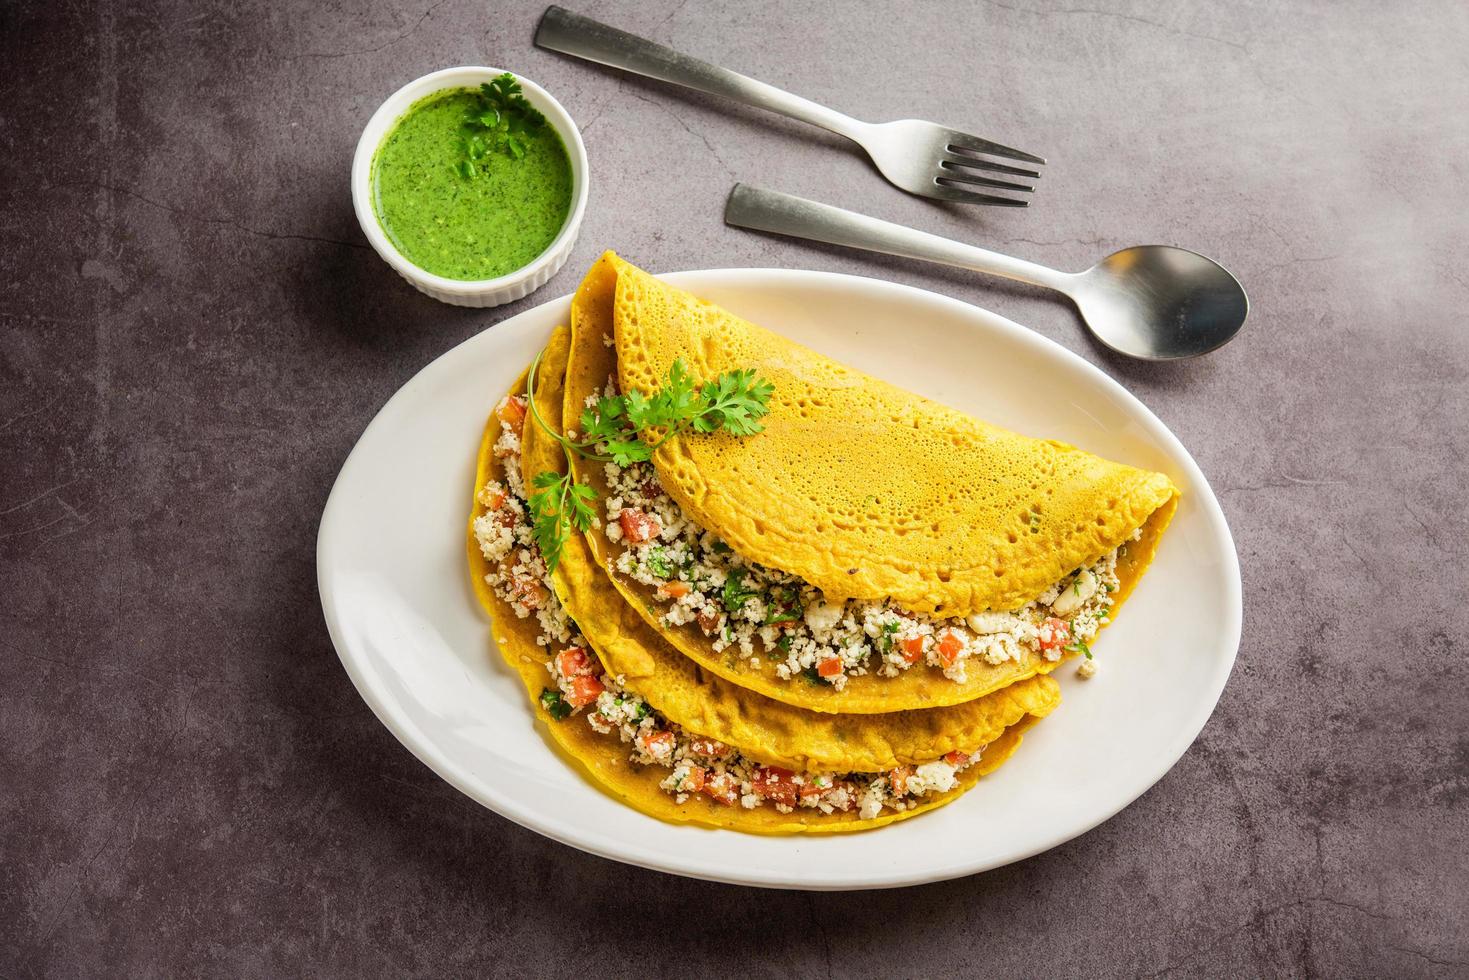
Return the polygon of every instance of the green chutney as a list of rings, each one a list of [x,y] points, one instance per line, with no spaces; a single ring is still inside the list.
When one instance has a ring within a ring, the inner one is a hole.
[[[413,104],[395,124],[374,155],[372,177],[374,207],[381,227],[400,254],[427,272],[456,280],[482,280],[500,277],[530,264],[553,242],[566,220],[572,200],[571,161],[557,132],[549,122],[521,135],[522,156],[493,150],[473,162],[475,175],[468,178],[459,167],[465,158],[465,119],[478,102],[478,94],[472,89],[451,89],[433,94]]]

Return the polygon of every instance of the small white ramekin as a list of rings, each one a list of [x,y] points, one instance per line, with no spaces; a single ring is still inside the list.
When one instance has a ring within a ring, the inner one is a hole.
[[[492,307],[523,298],[546,283],[563,266],[575,244],[588,197],[588,162],[585,147],[576,125],[561,104],[537,84],[517,74],[525,98],[542,113],[559,134],[570,158],[572,177],[572,200],[568,215],[558,235],[546,249],[529,264],[500,278],[473,281],[457,280],[432,274],[413,264],[396,249],[384,233],[373,206],[372,181],[372,160],[383,139],[410,106],[436,91],[457,88],[473,88],[503,73],[503,68],[464,66],[443,69],[413,80],[390,96],[370,118],[359,140],[353,160],[351,186],[354,209],[364,234],[378,254],[409,283],[429,296],[449,304],[472,307]]]

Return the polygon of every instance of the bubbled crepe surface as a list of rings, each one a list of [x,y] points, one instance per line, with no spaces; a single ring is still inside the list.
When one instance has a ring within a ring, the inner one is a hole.
[[[1037,696],[1035,714],[1020,713],[987,747],[980,762],[959,774],[959,786],[947,793],[938,794],[904,811],[885,810],[878,817],[862,820],[855,812],[826,814],[804,807],[785,815],[769,805],[748,809],[721,805],[701,795],[690,795],[683,804],[658,786],[669,771],[659,766],[641,766],[628,759],[628,749],[616,737],[597,734],[580,715],[559,722],[540,705],[539,694],[549,685],[548,652],[536,642],[540,628],[534,617],[518,618],[508,604],[496,596],[484,578],[491,571],[474,535],[473,522],[486,511],[477,498],[477,490],[491,480],[504,481],[504,469],[492,449],[499,432],[499,421],[492,412],[482,436],[474,485],[470,490],[472,503],[466,543],[469,571],[476,596],[491,618],[494,639],[503,659],[519,675],[528,693],[534,714],[563,757],[584,772],[607,793],[639,811],[670,823],[689,823],[761,834],[836,833],[871,829],[915,816],[953,801],[1002,764],[1020,747],[1022,733],[1053,708],[1056,701]],[[524,374],[510,392],[524,392]]]
[[[652,589],[614,572],[614,562],[625,549],[596,527],[585,535],[594,557],[634,611],[704,669],[734,683],[790,705],[821,712],[872,714],[959,705],[1053,670],[1061,664],[1027,648],[1018,659],[995,665],[974,657],[966,664],[966,680],[956,683],[934,668],[917,667],[890,678],[871,673],[849,676],[842,691],[829,684],[779,678],[769,657],[756,669],[745,659],[717,653],[697,625],[666,626],[658,622],[659,600]],[[609,251],[593,266],[573,297],[571,343],[563,403],[566,417],[577,418],[589,396],[600,392],[607,379],[620,371],[618,350],[608,348],[603,340],[621,329],[615,305],[624,279],[632,272],[652,281]],[[1121,589],[1114,595],[1113,619],[1152,559],[1159,539],[1176,509],[1177,496],[1168,482],[1169,492],[1141,525],[1142,535],[1117,562]],[[604,501],[608,494],[603,466],[577,458],[571,463],[579,481],[593,486]],[[777,411],[773,408],[765,432],[743,441],[756,444],[783,430],[775,428]],[[803,465],[799,457],[780,464],[776,455],[768,455],[764,465],[772,479],[775,467]],[[1071,565],[1046,580],[1039,593],[1076,567]],[[729,437],[714,435],[674,440],[681,444]],[[726,527],[718,523],[704,526],[724,538]],[[994,428],[992,432],[1025,442],[1036,442]],[[793,353],[787,361],[792,371],[802,371]],[[824,361],[820,356],[791,344],[790,349]],[[859,468],[849,472],[859,483],[866,470]],[[689,298],[699,309],[716,309]]]
[[[597,565],[583,536],[571,535],[552,580],[559,598],[608,670],[674,722],[687,730],[726,742],[757,761],[801,771],[836,772],[882,772],[900,765],[932,761],[952,751],[972,751],[991,742],[1026,715],[1042,717],[1060,702],[1059,686],[1048,676],[1033,677],[979,699],[949,707],[871,715],[819,713],[784,704],[711,675],[679,651],[637,614]],[[561,328],[549,340],[536,381],[536,400],[541,420],[560,432],[564,373],[568,358],[569,334]],[[523,470],[528,474],[566,471],[566,454],[533,422],[527,422],[522,441]]]
[[[757,440],[721,434],[671,440],[654,458],[663,487],[693,521],[718,534],[745,559],[796,575],[835,599],[891,600],[906,609],[952,616],[1022,607],[1065,575],[1116,548],[1178,492],[1167,476],[1102,459],[1067,444],[1017,435],[868,376],[676,289],[607,253],[598,274],[615,276],[614,315],[618,376],[622,389],[656,390],[674,361],[681,359],[698,379],[750,367],[775,384],[764,435]]]

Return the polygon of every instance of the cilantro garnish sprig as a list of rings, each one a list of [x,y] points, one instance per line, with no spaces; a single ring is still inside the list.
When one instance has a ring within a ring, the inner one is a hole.
[[[773,385],[749,369],[724,372],[712,381],[697,385],[681,360],[674,360],[661,387],[650,396],[635,390],[623,395],[603,395],[594,407],[584,409],[580,418],[582,440],[574,442],[563,438],[563,445],[589,459],[625,466],[650,460],[658,447],[687,429],[704,435],[722,430],[736,436],[750,436],[764,430],[759,420],[768,414]],[[597,452],[596,446],[605,445],[605,452]]]
[[[594,502],[597,496],[593,487],[575,483],[570,474],[560,474],[553,471],[545,471],[535,476],[531,483],[537,490],[528,497],[534,538],[546,562],[548,572],[554,572],[559,563],[562,550],[572,528],[581,532],[589,531],[595,520]]]
[[[750,369],[724,372],[712,381],[697,384],[680,359],[673,362],[661,387],[650,396],[635,390],[625,394],[600,396],[595,406],[584,409],[579,420],[582,438],[575,441],[554,430],[535,412],[537,423],[569,452],[592,461],[611,462],[623,467],[650,460],[658,448],[675,436],[689,430],[702,434],[724,431],[743,437],[764,431],[760,419],[767,415],[774,386]]]
[[[520,84],[513,74],[506,72],[481,85],[466,115],[464,127],[464,157],[458,165],[459,174],[471,180],[479,174],[477,163],[493,152],[502,152],[518,160],[525,155],[524,136],[546,124],[545,116],[524,98]]]
[[[595,407],[585,409],[580,417],[582,439],[572,440],[549,425],[541,415],[535,395],[535,384],[544,350],[532,364],[526,380],[528,409],[535,423],[562,446],[569,462],[573,453],[595,462],[611,462],[624,467],[651,459],[655,451],[669,439],[687,430],[705,434],[723,430],[737,436],[749,436],[764,430],[760,419],[767,415],[774,386],[750,369],[726,372],[706,383],[697,384],[679,359],[672,364],[663,385],[649,396],[637,391],[600,397]],[[549,570],[554,572],[571,531],[587,532],[595,523],[596,490],[565,474],[547,470],[530,481],[537,491],[529,496],[533,533]]]

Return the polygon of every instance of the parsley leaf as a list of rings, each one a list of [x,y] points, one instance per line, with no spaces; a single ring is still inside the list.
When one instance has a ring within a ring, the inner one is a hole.
[[[481,160],[495,149],[519,160],[526,154],[523,136],[546,125],[545,116],[524,98],[522,87],[513,74],[506,72],[481,85],[465,117],[463,146],[466,159],[461,161],[457,169],[467,179],[473,179],[479,172],[470,161]]]
[[[603,396],[598,399],[595,408],[584,408],[580,417],[582,432],[589,440],[601,441],[619,437],[623,430],[623,422],[626,416],[624,399],[618,396]]]
[[[533,477],[532,486],[537,490],[528,497],[531,512],[533,536],[550,572],[554,572],[558,565],[563,547],[573,529],[584,532],[591,528],[595,519],[593,504],[596,499],[595,490],[589,486],[575,483],[570,476],[551,471],[545,471]]]
[[[757,420],[767,414],[773,385],[756,377],[753,370],[727,372],[715,381],[699,387],[679,359],[670,368],[664,385],[650,397],[638,391],[601,397],[580,415],[582,440],[574,441],[542,419],[535,393],[535,383],[544,350],[534,360],[527,379],[527,402],[535,423],[570,454],[575,453],[593,461],[614,463],[622,467],[650,460],[656,447],[683,429],[694,425],[697,431],[711,432],[723,426],[736,435],[748,435],[762,430]],[[531,480],[536,492],[529,496],[533,535],[550,572],[558,567],[561,550],[572,529],[588,531],[595,522],[596,490],[577,483],[569,476],[547,470]],[[645,432],[662,431],[659,441],[651,444],[643,437]],[[473,164],[465,160],[460,168],[468,175],[474,172]],[[726,605],[735,598],[726,584]],[[594,451],[601,445],[606,452]]]
[[[702,389],[697,389],[695,383],[681,360],[675,360],[669,371],[664,385],[655,395],[652,402],[658,409],[661,417],[656,420],[656,424],[677,425],[682,422],[691,420],[706,407]]]
[[[1079,639],[1065,648],[1070,651],[1083,653],[1088,660],[1093,659],[1093,655],[1085,641]]]
[[[698,385],[680,358],[671,365],[662,386],[650,395],[634,389],[625,395],[602,396],[594,408],[585,409],[580,418],[584,440],[563,443],[583,456],[624,466],[651,459],[653,452],[670,438],[687,429],[703,434],[723,430],[737,436],[753,435],[764,429],[758,420],[767,414],[774,385],[758,377],[753,369],[725,372],[713,381]],[[602,456],[588,451],[600,444],[606,447]],[[657,433],[655,442],[646,437],[652,433]]]
[[[595,510],[594,506],[597,496],[595,489],[586,485],[571,483],[569,493],[569,500],[573,509],[572,521],[577,530],[584,532],[590,529],[595,521]]]
[[[768,402],[775,389],[770,382],[757,377],[753,368],[726,372],[700,389],[700,393],[706,404],[703,412],[691,422],[695,431],[706,433],[722,429],[736,436],[754,435],[764,429],[758,420],[768,413]]]
[[[595,446],[600,443],[606,444],[607,456],[616,464],[623,467],[651,458],[651,450],[632,433],[628,432],[626,423],[631,413],[628,401],[620,396],[602,396],[595,407],[584,409],[580,420],[584,439],[577,447]]]

